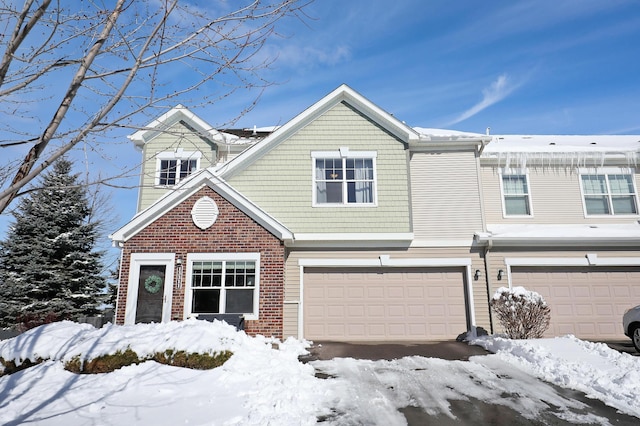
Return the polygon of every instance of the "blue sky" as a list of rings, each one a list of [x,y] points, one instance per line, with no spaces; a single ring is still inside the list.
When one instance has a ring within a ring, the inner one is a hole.
[[[490,126],[493,134],[640,134],[640,0],[574,0],[494,1],[480,2],[473,0],[317,0],[305,10],[309,17],[305,22],[290,20],[278,29],[281,37],[271,39],[261,54],[270,59],[278,58],[264,77],[279,84],[268,88],[255,108],[236,122],[237,127],[267,126],[286,122],[341,84],[346,83],[381,107],[412,126],[445,128],[482,133]],[[107,175],[121,167],[135,167],[141,156],[126,139],[127,132],[120,131],[120,143],[106,149],[100,159],[90,164],[91,172]],[[228,122],[251,101],[253,94],[241,93],[209,107],[193,107],[193,111],[214,126]],[[117,227],[125,223],[135,212],[136,188],[110,190]],[[190,107],[196,94],[176,101]],[[121,182],[135,187],[137,175]],[[0,236],[8,218],[4,214],[0,219]],[[149,117],[140,117],[139,125],[147,124]],[[80,161],[85,155],[79,150],[75,155]]]
[[[640,133],[640,2],[611,0],[507,1],[348,1],[318,0],[307,11],[314,19],[290,29],[291,37],[268,48],[280,56],[270,76],[283,84],[268,89],[256,108],[239,121],[244,127],[284,122],[342,83],[347,83],[377,104],[412,126],[451,128],[481,133],[490,126],[493,133],[543,133],[576,134]]]

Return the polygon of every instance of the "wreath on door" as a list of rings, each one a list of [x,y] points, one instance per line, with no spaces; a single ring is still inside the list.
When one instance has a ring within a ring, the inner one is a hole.
[[[154,294],[158,293],[162,287],[163,283],[163,279],[157,275],[151,275],[145,280],[144,285],[145,288],[149,293]]]

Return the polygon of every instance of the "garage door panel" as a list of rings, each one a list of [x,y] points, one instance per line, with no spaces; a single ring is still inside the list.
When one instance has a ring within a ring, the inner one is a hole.
[[[513,267],[512,271],[513,285],[521,286],[539,293],[544,297],[551,309],[551,327],[545,335],[549,337],[570,334],[589,339],[617,339],[624,338],[622,331],[621,321],[624,311],[640,301],[640,267],[565,267],[561,269],[557,267]]]
[[[375,340],[430,340],[454,338],[466,329],[466,318],[463,268],[412,268],[402,271],[387,268],[383,270],[358,270],[354,268],[335,271],[307,268],[304,277],[304,337],[313,340],[336,340],[340,341]],[[342,298],[328,297],[329,294],[344,294]]]

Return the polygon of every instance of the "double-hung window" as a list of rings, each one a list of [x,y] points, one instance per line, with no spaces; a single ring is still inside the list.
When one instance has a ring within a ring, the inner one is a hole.
[[[180,150],[177,152],[165,152],[157,154],[157,162],[156,185],[161,186],[172,186],[176,185],[181,181],[199,169],[201,152],[185,152]]]
[[[525,174],[513,174],[503,173],[501,176],[501,185],[503,197],[503,207],[505,216],[531,216],[531,207],[528,180],[528,176]]]
[[[229,254],[198,254],[188,255],[188,277],[189,287],[185,307],[187,315],[204,314],[243,314],[248,319],[256,319],[258,315],[259,261],[259,254],[255,253]]]
[[[338,151],[332,152],[313,152],[312,156],[314,167],[313,179],[314,183],[314,205],[319,206],[325,205],[329,206],[344,205],[376,205],[376,175],[375,168],[376,152],[351,152],[347,149],[343,148]]]
[[[613,173],[595,173],[581,174],[580,176],[586,214],[589,215],[637,215],[638,213],[636,192],[633,175],[628,173],[615,172]]]

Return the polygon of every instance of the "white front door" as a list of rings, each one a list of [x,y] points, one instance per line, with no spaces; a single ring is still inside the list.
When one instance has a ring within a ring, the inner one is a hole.
[[[173,288],[175,253],[133,253],[131,257],[125,317],[125,324],[160,322],[168,322],[171,318],[172,290]]]

